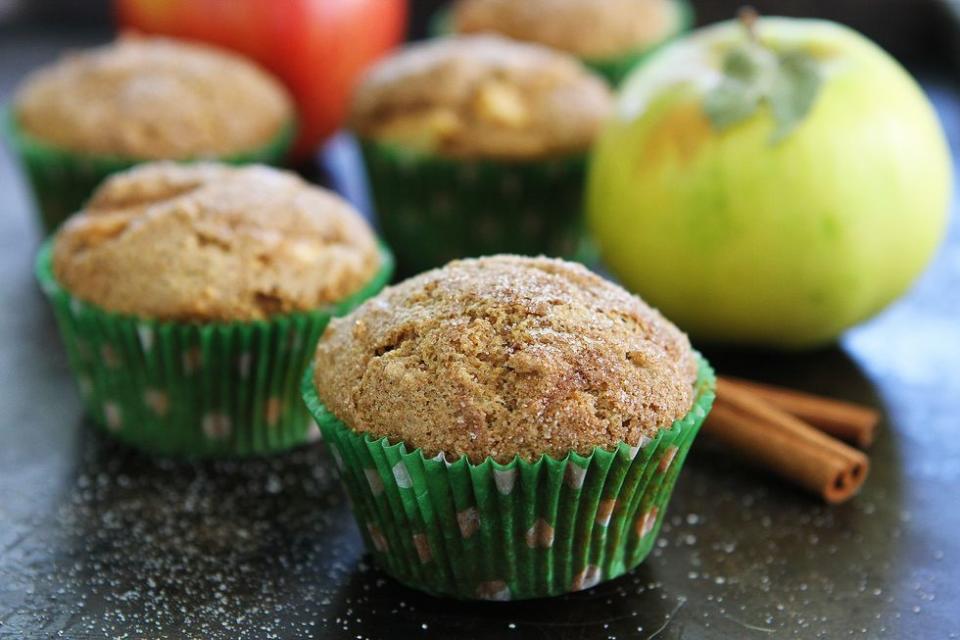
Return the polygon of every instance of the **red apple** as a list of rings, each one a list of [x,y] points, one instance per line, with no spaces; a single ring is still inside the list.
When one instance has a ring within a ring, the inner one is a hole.
[[[126,0],[116,0],[116,9],[121,27],[145,33],[204,41],[248,55],[273,72],[285,83],[297,102],[300,121],[294,155],[302,158],[339,127],[344,117],[355,79],[373,61],[398,43],[406,32],[407,0]]]

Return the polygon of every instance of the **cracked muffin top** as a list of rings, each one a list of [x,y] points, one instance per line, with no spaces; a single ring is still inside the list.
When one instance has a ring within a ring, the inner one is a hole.
[[[491,32],[524,41],[535,42],[588,59],[610,58],[650,47],[677,30],[682,19],[678,3],[671,0],[459,0],[454,6],[452,14],[452,29],[459,33]]]
[[[270,142],[293,120],[293,105],[284,88],[274,78],[241,57],[211,47],[167,39],[134,37],[121,39],[112,44],[72,54],[29,75],[16,94],[14,108],[19,127],[36,138],[76,152],[115,155],[138,159],[176,159],[231,155],[253,150]]]
[[[307,183],[294,174],[255,164],[240,168],[212,163],[185,165],[161,162],[145,164],[109,178],[94,194],[87,207],[69,220],[54,238],[53,269],[57,281],[74,296],[108,310],[161,320],[208,322],[256,320],[279,314],[313,309],[356,292],[374,276],[382,261],[374,232],[347,202],[330,192]]]
[[[582,153],[590,146],[613,103],[608,86],[573,57],[542,46],[515,42],[498,36],[480,35],[439,39],[410,46],[376,65],[362,80],[355,93],[351,111],[351,126],[361,137],[451,157],[486,157],[521,160]]]
[[[453,262],[386,289],[344,318],[332,320],[317,348],[314,377],[318,395],[327,408],[353,430],[420,447],[428,457],[443,452],[449,461],[463,455],[477,463],[489,456],[500,463],[519,457],[534,461],[544,453],[560,459],[572,450],[586,455],[595,447],[611,448],[623,441],[633,446],[687,414],[693,404],[697,362],[686,335],[638,298],[580,266],[556,259],[498,256]]]

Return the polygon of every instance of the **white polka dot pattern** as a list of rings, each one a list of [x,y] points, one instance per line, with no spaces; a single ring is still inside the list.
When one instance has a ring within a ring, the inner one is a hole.
[[[616,504],[616,500],[612,499],[607,499],[599,501],[596,516],[596,523],[601,526],[608,526]]]
[[[599,583],[602,577],[602,571],[598,565],[587,565],[584,569],[575,576],[571,588],[574,591],[579,591],[591,588]]]
[[[555,533],[553,526],[541,518],[536,521],[532,527],[527,530],[525,537],[527,546],[531,548],[549,548],[553,545]]]
[[[379,527],[372,523],[367,523],[367,530],[376,551],[383,553],[389,552],[389,545],[387,539]]]
[[[471,537],[479,530],[480,524],[479,512],[474,507],[470,507],[457,513],[457,520],[460,531],[463,538],[467,539]]]
[[[377,470],[375,469],[364,469],[364,473],[371,491],[375,497],[381,495],[384,491],[384,487],[383,482]]]
[[[156,389],[147,389],[144,393],[144,404],[156,415],[162,417],[166,415],[169,410],[169,397],[166,392]]]
[[[578,465],[571,461],[569,461],[564,471],[564,480],[571,489],[578,490],[583,486],[586,473],[586,469]]]
[[[432,555],[427,535],[420,533],[412,535],[412,540],[419,559],[422,564],[426,564],[432,559]]]
[[[211,440],[225,440],[231,435],[232,425],[230,417],[223,413],[208,413],[203,417],[202,424],[203,433]]]
[[[106,344],[101,346],[100,351],[100,356],[105,366],[111,369],[119,369],[122,364],[120,357],[115,349],[110,345]]]
[[[412,487],[412,480],[404,463],[400,461],[393,466],[392,471],[396,483],[399,488],[407,489]]]
[[[138,338],[142,348],[145,353],[149,354],[152,349],[154,342],[154,336],[153,329],[147,325],[138,325],[137,330]]]
[[[276,427],[280,420],[282,413],[282,407],[283,407],[281,399],[275,396],[271,396],[267,400],[264,410],[264,418],[268,427]]]
[[[103,407],[105,421],[107,428],[113,431],[118,431],[123,427],[122,416],[122,412],[118,404],[111,402],[106,402]]]
[[[479,599],[493,601],[507,601],[511,600],[511,592],[507,583],[501,580],[494,580],[481,583],[476,587],[475,596]]]
[[[658,471],[661,473],[666,473],[676,456],[678,451],[677,447],[672,445],[667,448],[662,457],[658,466]]]
[[[514,468],[510,468],[505,470],[498,469],[494,469],[494,479],[498,492],[503,495],[510,495],[514,488],[517,475],[517,470]]]
[[[252,358],[251,354],[247,352],[243,352],[237,358],[237,370],[240,376],[244,378],[248,378],[251,372]]]
[[[644,538],[652,532],[656,523],[658,512],[657,507],[652,507],[638,518],[635,524],[636,535],[640,538]]]

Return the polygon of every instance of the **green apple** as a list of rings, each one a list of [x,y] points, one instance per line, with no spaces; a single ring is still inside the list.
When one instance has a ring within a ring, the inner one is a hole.
[[[763,17],[752,24],[734,21],[704,28],[662,50],[632,74],[623,87],[616,111],[595,147],[588,183],[588,222],[606,264],[618,278],[695,337],[703,340],[798,348],[821,344],[874,314],[903,293],[928,262],[944,234],[952,184],[951,159],[939,120],[918,85],[892,57],[855,31],[828,21]]]

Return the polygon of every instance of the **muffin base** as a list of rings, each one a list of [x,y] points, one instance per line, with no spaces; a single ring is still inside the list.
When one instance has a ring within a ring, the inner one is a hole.
[[[693,9],[688,0],[672,0],[678,10],[678,21],[675,29],[659,41],[646,47],[612,58],[581,58],[582,62],[607,80],[610,85],[616,88],[621,84],[634,68],[640,65],[662,47],[681,36],[693,27],[695,17]]]
[[[635,66],[641,63],[656,50],[690,30],[695,22],[694,10],[689,0],[672,0],[678,10],[678,21],[674,30],[655,43],[620,56],[609,58],[598,58],[580,57],[581,62],[606,79],[611,86],[617,87]],[[449,8],[443,8],[433,14],[428,25],[428,33],[434,37],[444,37],[453,33],[451,12]]]
[[[53,308],[85,408],[95,424],[115,438],[150,453],[186,457],[237,457],[259,455],[286,449],[310,440],[313,424],[303,406],[298,387],[300,375],[312,358],[317,340],[332,317],[345,314],[378,291],[389,281],[393,270],[392,256],[383,246],[380,271],[362,289],[339,302],[316,310],[279,316],[267,320],[226,323],[190,323],[164,322],[113,313],[74,297],[57,282],[52,271],[52,239],[43,245],[36,263],[36,275]]]
[[[451,159],[368,140],[361,144],[380,230],[395,252],[401,275],[409,275],[444,264],[453,259],[505,253],[574,257],[581,241],[586,157],[581,155],[548,160],[520,162]]]
[[[147,160],[100,154],[86,154],[61,148],[41,140],[20,128],[12,109],[2,114],[2,123],[5,136],[19,160],[24,174],[31,189],[42,228],[46,232],[52,232],[69,216],[81,208],[99,184],[110,175],[130,168]],[[216,156],[188,159],[182,161],[215,160],[233,164],[263,163],[277,165],[282,163],[293,141],[296,128],[292,122],[282,128],[279,134],[263,146],[243,153],[220,157]]]
[[[442,455],[427,459],[421,450],[354,432],[326,409],[316,393],[310,368],[302,378],[303,397],[334,457],[368,550],[387,573],[406,585],[436,595],[463,599],[514,600],[546,597],[584,589],[626,573],[640,563],[652,549],[675,482],[690,447],[714,400],[715,376],[708,363],[700,356],[695,400],[688,414],[635,448],[622,443],[614,450],[597,448],[587,456],[571,453],[561,460],[546,456],[532,463],[517,458],[504,465],[488,459],[477,465],[464,458],[449,463]]]

